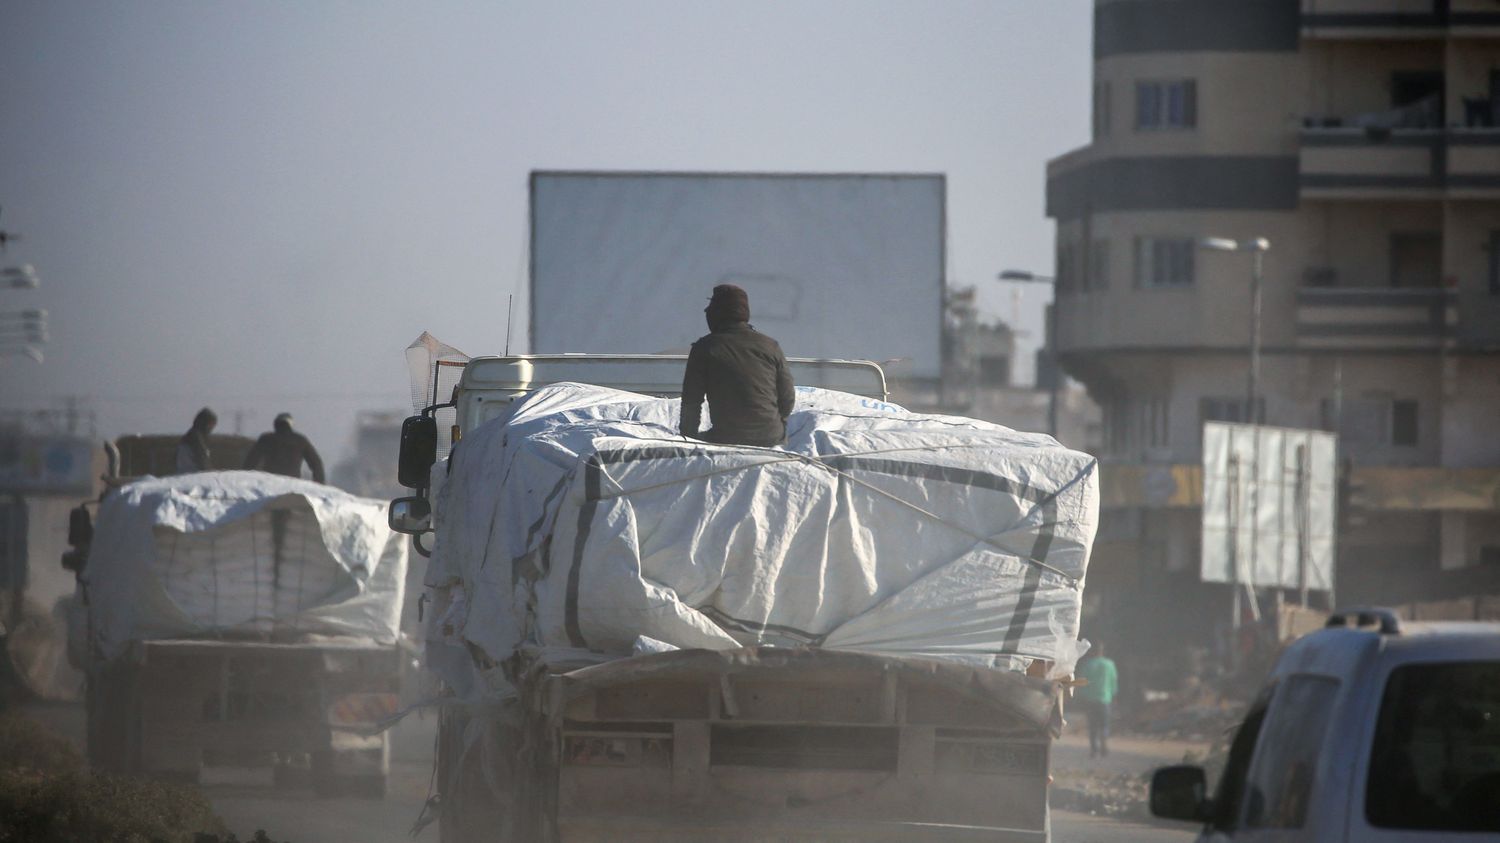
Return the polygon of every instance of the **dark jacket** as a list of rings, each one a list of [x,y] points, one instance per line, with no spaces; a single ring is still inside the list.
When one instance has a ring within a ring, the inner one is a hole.
[[[210,454],[207,435],[195,426],[185,433],[179,441],[175,456],[177,474],[184,474],[211,470]]]
[[[693,344],[688,359],[683,382],[680,430],[683,435],[718,443],[770,446],[782,443],[786,435],[786,420],[794,406],[795,392],[784,354],[776,341],[743,322],[736,322],[716,329]],[[701,403],[707,397],[714,426],[711,430],[700,433]]]
[[[255,469],[291,477],[300,477],[302,462],[306,461],[312,473],[312,479],[320,484],[325,482],[323,463],[318,453],[306,437],[292,430],[266,433],[260,436],[246,457],[244,468]]]

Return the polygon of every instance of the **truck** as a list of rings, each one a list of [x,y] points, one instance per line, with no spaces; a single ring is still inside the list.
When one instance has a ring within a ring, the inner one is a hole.
[[[1097,517],[1096,462],[1047,438],[968,419],[912,414],[889,402],[880,366],[862,361],[792,359],[799,395],[785,447],[710,446],[675,434],[682,355],[521,355],[468,359],[447,401],[427,406],[403,426],[399,473],[417,493],[390,502],[391,528],[411,534],[427,560],[427,663],[442,679],[433,813],[443,841],[828,840],[1047,841],[1050,743],[1061,730],[1064,690],[1082,646],[1077,639],[1083,581]],[[447,362],[421,390],[435,396]]]
[[[387,530],[380,503],[313,482],[252,471],[218,470],[178,476],[154,477],[151,470],[170,472],[173,437],[122,437],[109,448],[111,471],[94,517],[86,506],[72,512],[64,565],[77,575],[76,621],[71,624],[69,650],[86,677],[87,745],[91,763],[99,768],[196,782],[204,766],[271,766],[278,785],[310,783],[319,794],[384,796],[389,760],[388,738],[375,727],[397,712],[401,655],[397,642],[407,557],[405,539]],[[209,443],[218,465],[238,465],[248,440]]]

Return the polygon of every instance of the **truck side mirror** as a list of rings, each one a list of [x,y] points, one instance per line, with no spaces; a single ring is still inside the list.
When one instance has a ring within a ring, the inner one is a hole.
[[[408,417],[402,424],[398,470],[398,478],[401,485],[415,489],[426,488],[429,484],[431,469],[436,460],[437,440],[437,428],[436,419],[430,415]]]
[[[1210,803],[1207,798],[1207,789],[1205,772],[1201,767],[1189,765],[1176,765],[1157,769],[1152,776],[1149,794],[1150,811],[1154,816],[1185,821],[1202,822],[1208,819]]]
[[[91,544],[93,536],[93,528],[90,514],[85,506],[80,505],[70,510],[69,514],[67,540],[70,545],[76,548],[84,548]]]
[[[431,506],[427,499],[419,497],[402,497],[391,501],[388,510],[388,525],[392,531],[409,535],[418,535],[431,531]]]

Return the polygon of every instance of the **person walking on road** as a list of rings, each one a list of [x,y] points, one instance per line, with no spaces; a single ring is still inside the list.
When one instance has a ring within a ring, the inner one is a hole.
[[[1091,758],[1108,756],[1109,725],[1112,703],[1118,692],[1118,673],[1115,663],[1106,657],[1103,643],[1095,642],[1089,655],[1083,660],[1078,669],[1078,678],[1087,680],[1087,684],[1077,689],[1075,695],[1083,705],[1088,722]]]
[[[313,481],[321,484],[325,482],[324,466],[319,454],[307,438],[293,429],[292,416],[288,413],[281,413],[274,418],[273,431],[261,435],[250,450],[244,463],[244,469],[263,471],[295,478],[301,476],[302,465],[305,461],[312,473]]]
[[[713,443],[772,447],[786,441],[786,423],[795,403],[795,389],[783,352],[776,340],[751,327],[748,294],[735,284],[716,285],[705,313],[710,332],[692,345],[683,378],[680,431],[683,436]],[[700,432],[702,403],[707,397],[713,428]]]
[[[211,467],[208,438],[216,426],[217,416],[210,408],[204,407],[196,415],[189,430],[180,438],[176,451],[175,458],[176,474],[184,474],[208,471]]]

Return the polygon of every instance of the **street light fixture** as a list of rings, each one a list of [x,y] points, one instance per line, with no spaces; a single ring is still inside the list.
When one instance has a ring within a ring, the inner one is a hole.
[[[31,346],[26,346],[19,348],[13,348],[9,349],[0,347],[0,357],[11,356],[23,356],[39,364],[43,362],[44,358],[43,353],[38,349]]]
[[[1060,383],[1062,376],[1057,354],[1057,311],[1056,278],[1024,270],[1008,269],[999,273],[997,279],[1003,281],[1041,283],[1052,285],[1054,291],[1053,300],[1048,309],[1046,356],[1050,370],[1048,413],[1048,433],[1056,439],[1058,432],[1058,399]]]
[[[0,269],[0,285],[14,289],[33,289],[39,287],[39,279],[32,264],[7,267]]]

